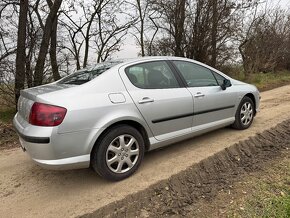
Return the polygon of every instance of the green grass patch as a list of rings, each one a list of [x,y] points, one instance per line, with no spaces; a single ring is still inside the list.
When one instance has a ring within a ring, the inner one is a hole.
[[[288,71],[281,71],[273,73],[259,73],[251,74],[248,78],[244,76],[246,75],[240,71],[239,71],[235,74],[229,76],[231,76],[236,79],[239,80],[255,85],[258,89],[262,91],[267,90],[281,86],[288,84],[290,84],[290,72]]]
[[[255,85],[260,89],[263,90],[269,88],[267,87],[271,88],[274,86],[284,85],[288,83],[290,83],[290,72],[279,72],[275,73],[260,73],[254,74],[252,78],[251,77],[249,82],[251,82]]]
[[[272,218],[290,218],[290,163],[289,156],[277,164],[273,165],[263,172],[263,175],[260,175],[247,182],[245,189],[249,189],[247,191],[249,195],[240,198],[231,208],[228,213],[228,217],[246,217],[253,218],[251,217]]]
[[[4,108],[6,109],[1,109],[0,112],[0,122],[7,123],[12,123],[12,120],[16,112],[15,109],[11,108]]]
[[[244,212],[240,214],[243,216],[249,217],[253,217],[274,218],[274,217],[281,218],[289,218],[290,216],[290,191],[284,188],[276,188],[269,185],[264,186],[266,187],[260,188],[259,192],[253,195],[251,200],[250,198],[245,206]]]

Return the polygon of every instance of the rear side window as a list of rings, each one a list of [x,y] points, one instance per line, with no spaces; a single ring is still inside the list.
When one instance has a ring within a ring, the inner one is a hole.
[[[91,74],[87,71],[84,70],[84,71],[77,72],[63,79],[58,83],[61,84],[67,84],[80,85],[85,83],[89,81],[90,81]]]
[[[106,61],[108,62],[99,63],[92,67],[88,69],[83,69],[76,72],[62,79],[57,83],[59,84],[63,84],[80,85],[85,83],[95,78],[111,68],[116,65],[123,62],[121,61],[123,60],[119,60],[115,61]]]
[[[178,82],[176,79],[173,73],[168,65],[165,61],[153,61],[155,62],[150,62],[138,64],[128,67],[125,70],[126,74],[133,85],[139,88],[146,89],[157,89],[178,88],[179,86]]]
[[[218,85],[217,81],[212,72],[208,69],[202,66],[190,62],[182,61],[173,61],[173,62],[180,72],[184,78],[186,82],[189,87],[195,87],[214,86],[218,86]]]

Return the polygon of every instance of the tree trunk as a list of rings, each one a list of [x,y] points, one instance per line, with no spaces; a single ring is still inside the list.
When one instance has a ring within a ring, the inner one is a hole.
[[[16,64],[15,85],[15,95],[16,111],[17,109],[17,104],[20,94],[20,89],[24,89],[25,73],[25,66],[26,56],[25,52],[26,32],[27,17],[28,7],[28,0],[20,0],[20,10],[19,17],[18,30],[17,43]]]
[[[98,11],[101,5],[99,5],[98,8],[95,8],[95,12],[92,15],[88,24],[88,25],[85,38],[85,51],[84,58],[83,67],[84,69],[87,65],[88,60],[89,48],[90,39],[91,35],[90,37],[90,32],[91,26]]]
[[[211,65],[212,67],[216,67],[217,51],[217,33],[218,19],[217,4],[217,0],[213,0],[212,3],[212,22],[211,39]]]
[[[141,52],[141,56],[143,57],[145,56],[144,41],[144,21],[142,17],[141,21],[140,36],[140,40]]]
[[[141,2],[140,0],[137,0],[137,7],[139,15],[140,21],[140,42],[141,52],[141,56],[143,57],[145,56],[144,41],[144,17],[142,13],[142,9]]]
[[[57,60],[56,56],[57,36],[57,27],[58,21],[57,23],[57,18],[56,18],[53,23],[53,25],[51,35],[50,52],[50,58],[52,67],[52,71],[53,77],[55,81],[59,80],[61,78],[59,73]]]
[[[32,75],[31,62],[30,62],[31,60],[28,55],[26,58],[26,67],[25,72],[26,76],[26,80],[28,88],[32,87],[33,83]]]
[[[43,83],[44,69],[45,59],[48,51],[51,34],[53,26],[54,20],[57,19],[57,13],[62,2],[62,0],[55,0],[53,5],[51,8],[50,12],[47,17],[44,29],[42,40],[38,57],[35,68],[34,79],[34,86],[37,86],[42,84]]]
[[[175,56],[179,56],[183,57],[184,55],[182,47],[182,43],[184,35],[184,31],[185,13],[185,5],[186,1],[184,0],[178,0],[177,3],[175,14],[176,19],[175,26],[175,37],[174,35],[175,41]]]
[[[238,49],[240,53],[242,58],[242,63],[243,61],[242,66],[243,64],[244,74],[246,79],[250,78],[250,75],[249,64],[246,57],[244,52],[243,50],[243,46],[245,46],[248,41],[246,38],[239,46]]]

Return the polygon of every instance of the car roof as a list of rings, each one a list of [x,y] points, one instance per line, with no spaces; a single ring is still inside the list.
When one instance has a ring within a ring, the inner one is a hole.
[[[113,59],[102,62],[92,66],[90,69],[91,70],[98,68],[103,65],[110,65],[112,64],[119,67],[125,64],[129,64],[131,63],[147,61],[154,60],[189,60],[194,62],[199,63],[199,62],[192,59],[184,58],[185,57],[167,56],[145,56],[143,57],[129,58]],[[114,64],[114,63],[118,63],[119,64]]]

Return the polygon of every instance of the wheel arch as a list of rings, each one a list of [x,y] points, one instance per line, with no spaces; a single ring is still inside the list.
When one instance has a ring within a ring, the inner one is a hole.
[[[145,151],[148,151],[150,148],[150,143],[149,139],[148,134],[144,126],[138,122],[134,120],[132,120],[126,119],[128,120],[123,120],[117,121],[111,124],[105,128],[104,129],[99,135],[95,141],[90,153],[92,156],[92,151],[94,150],[96,146],[98,146],[103,137],[107,134],[108,131],[114,127],[120,125],[128,125],[138,130],[142,136],[145,146]]]
[[[253,101],[254,105],[254,115],[256,115],[256,100],[254,94],[250,93],[248,93],[243,97],[248,97]]]

